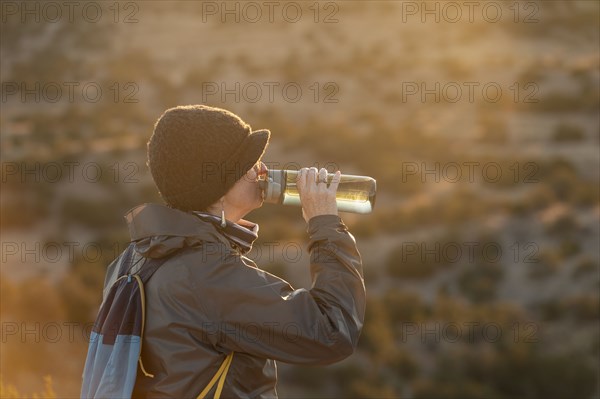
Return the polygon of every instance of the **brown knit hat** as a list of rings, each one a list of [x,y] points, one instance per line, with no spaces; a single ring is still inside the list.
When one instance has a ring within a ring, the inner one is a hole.
[[[270,135],[268,130],[251,131],[251,127],[234,114],[226,110],[202,105],[187,105],[169,109],[163,113],[154,126],[154,132],[148,143],[148,165],[156,185],[162,197],[169,206],[185,211],[204,210],[229,191],[231,187],[251,169],[262,156],[268,143]]]

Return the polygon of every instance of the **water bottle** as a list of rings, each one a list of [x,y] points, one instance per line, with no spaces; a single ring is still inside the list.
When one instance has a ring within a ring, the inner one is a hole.
[[[375,204],[376,190],[376,180],[370,177],[365,176],[347,175],[342,174],[336,195],[337,206],[339,211],[364,214],[372,212]],[[264,193],[264,202],[285,205],[302,206],[296,184],[296,179],[299,171],[291,170],[269,170],[267,174],[259,178],[259,184]],[[327,179],[328,185],[332,180],[334,174],[328,174]]]

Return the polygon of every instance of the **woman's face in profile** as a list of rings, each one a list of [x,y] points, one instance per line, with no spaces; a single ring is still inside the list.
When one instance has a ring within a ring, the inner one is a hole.
[[[230,207],[234,207],[243,212],[244,215],[257,208],[261,207],[263,202],[263,192],[258,184],[259,176],[267,173],[267,167],[262,161],[258,161],[240,180],[238,180],[225,196],[225,200]]]

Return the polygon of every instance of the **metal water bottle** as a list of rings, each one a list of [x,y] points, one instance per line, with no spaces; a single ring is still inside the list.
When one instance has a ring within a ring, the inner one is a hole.
[[[339,211],[364,214],[372,212],[375,204],[376,190],[376,180],[370,177],[365,176],[347,175],[342,174],[336,195],[336,200]],[[259,181],[260,186],[264,193],[264,201],[270,203],[288,205],[301,206],[300,199],[296,184],[296,179],[299,171],[291,170],[269,170],[267,174],[261,177]],[[327,179],[328,185],[332,180],[334,174],[328,174]]]

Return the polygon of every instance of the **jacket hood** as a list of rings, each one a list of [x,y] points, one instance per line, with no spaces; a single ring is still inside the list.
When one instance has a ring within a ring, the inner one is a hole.
[[[184,247],[197,246],[202,242],[221,243],[230,247],[229,241],[221,235],[211,223],[204,222],[192,214],[158,204],[143,204],[133,208],[126,213],[125,218],[127,222],[131,239],[135,244],[136,253],[148,258],[162,258]]]

